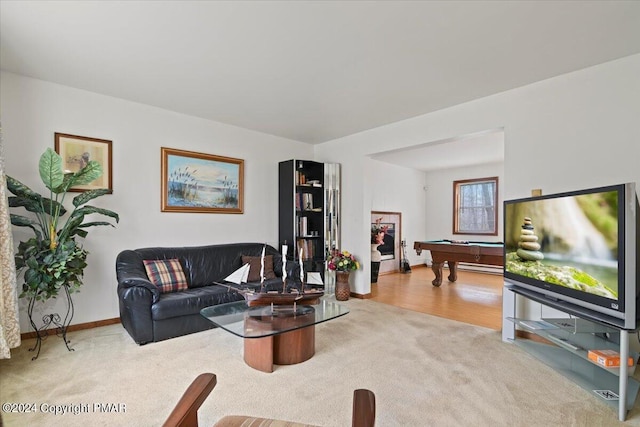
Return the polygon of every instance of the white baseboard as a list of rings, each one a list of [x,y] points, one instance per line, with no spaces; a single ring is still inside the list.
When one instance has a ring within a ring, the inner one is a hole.
[[[475,264],[471,264],[459,262],[457,268],[461,271],[468,271],[479,272],[498,275],[503,275],[503,268],[500,266],[483,265]],[[448,269],[448,264],[444,262],[443,267],[444,269]],[[431,268],[432,264],[425,262],[425,265]]]

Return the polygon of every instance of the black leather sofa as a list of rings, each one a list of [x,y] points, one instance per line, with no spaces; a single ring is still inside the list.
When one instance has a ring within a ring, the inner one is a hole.
[[[225,286],[215,285],[214,282],[222,282],[224,278],[242,266],[242,255],[257,257],[261,255],[264,243],[237,243],[194,247],[157,247],[121,251],[116,260],[117,289],[121,323],[137,344],[159,341],[212,328],[215,326],[200,314],[200,310],[209,306],[236,301],[243,300],[243,296]],[[179,259],[188,283],[188,289],[179,292],[163,293],[148,279],[143,260],[162,260],[165,259]],[[282,257],[275,248],[266,245],[265,255],[273,255],[273,268],[276,278],[264,281],[266,290],[276,290],[282,288]],[[242,286],[256,289],[260,288],[259,280]]]

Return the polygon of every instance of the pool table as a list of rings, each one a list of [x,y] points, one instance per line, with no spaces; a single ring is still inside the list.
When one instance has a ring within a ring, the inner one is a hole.
[[[434,241],[416,241],[413,246],[419,256],[423,250],[430,250],[432,257],[432,269],[435,274],[435,278],[431,283],[438,288],[442,282],[442,269],[444,262],[448,263],[450,274],[449,272],[448,280],[454,283],[457,279],[457,266],[458,262],[495,265],[500,266],[504,265],[503,249],[505,245],[501,242],[473,242],[453,240],[438,240]]]

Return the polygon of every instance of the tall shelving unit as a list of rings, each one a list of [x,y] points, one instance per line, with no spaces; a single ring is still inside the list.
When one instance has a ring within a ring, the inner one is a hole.
[[[339,177],[339,165],[322,163],[313,161],[292,159],[279,163],[279,244],[288,246],[288,256],[292,259],[298,260],[301,250],[305,271],[310,272],[319,272],[324,276],[327,253],[332,249],[339,246]]]

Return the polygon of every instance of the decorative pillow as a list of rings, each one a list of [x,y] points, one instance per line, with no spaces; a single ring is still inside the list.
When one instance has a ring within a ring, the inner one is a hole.
[[[164,260],[143,260],[148,277],[151,282],[158,287],[160,292],[163,293],[175,292],[188,289],[188,283],[179,260],[177,259],[168,259]]]
[[[246,256],[242,255],[242,265],[249,263],[250,267],[249,274],[247,280],[249,282],[259,282],[261,278],[260,279],[261,263],[261,256]],[[266,255],[264,262],[264,276],[265,280],[273,279],[276,278],[273,267],[273,255]]]

